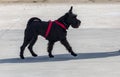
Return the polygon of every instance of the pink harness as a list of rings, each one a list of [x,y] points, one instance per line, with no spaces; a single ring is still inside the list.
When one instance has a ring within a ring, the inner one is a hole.
[[[56,22],[54,23],[59,24],[57,25],[64,29],[66,30],[66,29],[65,25],[56,20],[56,21],[51,22],[53,21],[50,21],[45,35],[45,37],[46,39],[49,34],[53,23],[54,22]]]

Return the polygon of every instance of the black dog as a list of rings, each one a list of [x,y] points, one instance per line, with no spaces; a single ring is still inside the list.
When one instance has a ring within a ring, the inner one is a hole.
[[[43,21],[42,22],[39,18],[35,17],[31,18],[28,22],[27,26],[25,30],[24,36],[24,40],[23,44],[20,49],[20,58],[23,59],[24,59],[23,53],[24,55],[24,50],[28,44],[29,44],[28,48],[32,55],[32,56],[36,57],[38,55],[36,54],[35,54],[33,50],[33,46],[35,43],[38,37],[38,35],[42,35],[44,37],[49,41],[48,44],[48,50],[47,48],[49,55],[50,58],[55,57],[52,54],[52,52],[53,46],[55,42],[60,41],[66,48],[71,54],[71,55],[76,56],[77,56],[77,54],[73,52],[73,51],[66,38],[67,33],[66,29],[68,29],[70,25],[74,28],[78,28],[80,26],[81,22],[81,21],[77,19],[77,15],[73,14],[72,10],[73,8],[72,6],[69,11],[70,12],[68,12],[63,16],[61,17],[57,20],[52,22],[52,21],[47,22]]]

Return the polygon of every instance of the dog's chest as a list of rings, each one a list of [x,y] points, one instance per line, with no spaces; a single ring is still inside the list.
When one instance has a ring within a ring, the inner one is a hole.
[[[58,41],[66,38],[67,33],[68,32],[56,24],[54,22],[51,29],[51,30],[47,38],[45,39],[51,40]]]

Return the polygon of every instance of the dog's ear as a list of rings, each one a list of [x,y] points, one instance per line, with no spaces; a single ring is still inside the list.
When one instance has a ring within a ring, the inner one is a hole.
[[[72,5],[69,11],[69,13],[72,13],[73,7]]]

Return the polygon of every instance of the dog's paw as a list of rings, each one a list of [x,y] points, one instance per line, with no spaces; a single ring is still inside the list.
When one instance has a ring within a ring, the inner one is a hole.
[[[72,56],[76,57],[78,55],[75,53],[71,53]]]
[[[54,56],[53,55],[49,55],[49,58],[54,58]]]
[[[35,54],[32,54],[33,57],[37,57],[39,55]]]
[[[20,55],[21,60],[22,59],[25,59],[23,55]]]

